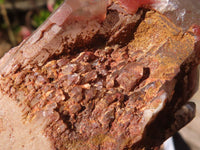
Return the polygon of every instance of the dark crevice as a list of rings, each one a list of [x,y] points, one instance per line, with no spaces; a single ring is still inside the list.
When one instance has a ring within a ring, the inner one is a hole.
[[[48,78],[50,83],[52,83],[54,80],[54,78]]]
[[[150,68],[148,67],[144,67],[143,70],[143,76],[142,77],[136,84],[132,89],[132,91],[133,91],[139,87],[141,83],[147,79],[150,75]]]
[[[111,119],[109,123],[109,131],[111,129],[112,125],[112,124],[115,120],[116,116],[116,110],[115,108],[113,114],[114,112],[114,118]]]
[[[128,95],[124,95],[124,102],[128,101],[129,100],[129,96]]]
[[[65,101],[66,101],[71,97],[68,95],[69,94],[63,91],[63,93],[65,97]]]
[[[139,83],[140,83],[147,79],[150,75],[150,68],[148,67],[144,67],[143,70],[143,76],[140,80]]]
[[[106,70],[111,70],[111,66],[110,65],[106,65]]]
[[[66,124],[69,130],[73,130],[73,126],[71,122],[70,121],[70,115],[68,113],[60,112],[59,108],[61,107],[59,106],[54,110],[59,113],[60,119],[61,120]]]
[[[85,97],[85,91],[87,90],[83,89],[82,92],[82,98],[84,101]]]
[[[93,38],[90,45],[89,46],[90,49],[91,47],[94,52],[96,49],[100,49],[105,47],[106,45],[106,38],[102,35],[96,34]]]
[[[85,109],[86,111],[86,107],[84,106],[82,106],[80,111],[77,113],[82,113]]]
[[[121,86],[120,85],[117,81],[118,80],[114,80],[114,88]]]

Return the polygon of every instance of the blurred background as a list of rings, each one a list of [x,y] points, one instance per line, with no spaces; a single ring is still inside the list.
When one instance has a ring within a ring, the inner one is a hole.
[[[13,47],[17,45],[23,40],[27,38],[33,31],[43,23],[46,19],[64,0],[0,0],[0,56],[1,58],[4,54],[6,52]],[[191,100],[195,102],[197,106],[197,111],[196,118],[189,124],[180,131],[181,134],[185,140],[188,145],[190,146],[191,150],[200,150],[200,94],[200,90],[198,90],[198,91]],[[192,1],[196,2],[200,0],[192,0]]]
[[[35,29],[43,23],[46,19],[64,0],[0,0],[0,57],[2,57],[4,53],[10,49],[10,48],[19,44],[22,40],[27,38]]]

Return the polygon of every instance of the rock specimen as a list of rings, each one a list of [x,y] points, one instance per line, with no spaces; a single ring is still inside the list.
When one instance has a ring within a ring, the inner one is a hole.
[[[96,16],[88,16],[93,21],[81,23],[82,19],[77,13],[72,14],[68,19],[58,18],[58,12],[51,16],[47,22],[34,33],[34,35],[17,47],[13,49],[2,58],[0,62],[0,87],[1,91],[0,96],[0,147],[5,150],[10,149],[27,149],[34,150],[39,149],[48,150],[52,149],[64,150],[79,149],[83,150],[110,149],[138,149],[155,147],[160,144],[149,137],[158,136],[164,127],[175,121],[170,117],[174,113],[192,96],[196,89],[196,69],[199,62],[199,50],[198,43],[195,39],[193,27],[186,32],[175,25],[163,15],[156,11],[144,8],[138,10],[136,14],[129,14],[119,3],[111,2],[107,7],[102,4],[102,8],[106,7],[107,13],[105,14],[103,9],[96,12]],[[60,9],[60,12],[70,13],[69,5],[63,4]],[[78,9],[72,3],[70,8]],[[88,11],[87,7],[83,7],[85,12]],[[159,118],[160,124],[156,123]],[[160,138],[164,138],[162,134]],[[73,22],[72,26],[69,23]]]

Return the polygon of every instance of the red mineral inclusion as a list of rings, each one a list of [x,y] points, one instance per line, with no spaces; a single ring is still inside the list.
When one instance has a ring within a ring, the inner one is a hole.
[[[147,5],[148,5],[152,4],[156,2],[155,0],[117,0],[126,10],[127,8],[127,11],[131,13],[135,13],[138,9],[139,8],[142,6]]]
[[[195,35],[196,39],[196,42],[200,41],[200,25],[194,25],[193,27],[193,31]]]

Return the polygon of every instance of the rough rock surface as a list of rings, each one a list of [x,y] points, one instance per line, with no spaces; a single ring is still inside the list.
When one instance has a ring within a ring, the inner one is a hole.
[[[117,4],[113,4],[107,8],[107,15],[105,19],[102,23],[96,22],[90,22],[86,28],[79,34],[69,33],[64,33],[58,26],[50,25],[48,30],[42,31],[39,41],[29,40],[29,42],[12,50],[2,58],[0,66],[1,70],[0,86],[1,90],[0,110],[0,137],[7,138],[5,141],[10,141],[8,145],[4,145],[4,149],[9,149],[12,144],[17,142],[18,134],[16,126],[30,126],[27,130],[21,131],[25,138],[32,136],[33,138],[28,141],[18,142],[20,149],[26,149],[31,147],[28,142],[34,145],[39,145],[48,149],[57,149],[61,150],[70,149],[89,149],[93,150],[98,149],[137,149],[157,146],[151,145],[145,141],[146,137],[146,128],[156,117],[159,112],[165,108],[169,109],[168,104],[174,103],[172,113],[179,108],[179,105],[186,102],[194,92],[196,84],[195,75],[195,70],[199,62],[199,52],[195,47],[195,38],[192,31],[183,32],[182,29],[176,26],[164,16],[157,12],[149,10],[140,10],[134,15],[130,15]],[[12,114],[6,114],[6,101],[11,101],[12,105],[10,109],[17,107],[16,112],[15,123],[6,123],[5,116],[13,120]],[[66,38],[55,37],[57,31],[62,34]],[[45,142],[37,143],[40,139],[44,139]],[[11,127],[7,126],[9,124],[17,124]],[[9,129],[10,135],[6,135]],[[94,28],[91,33],[89,29]],[[67,38],[66,34],[72,36]],[[51,42],[46,44],[45,40]],[[0,146],[3,146],[2,140]],[[18,149],[13,146],[12,149]],[[37,136],[37,132],[41,134]]]

